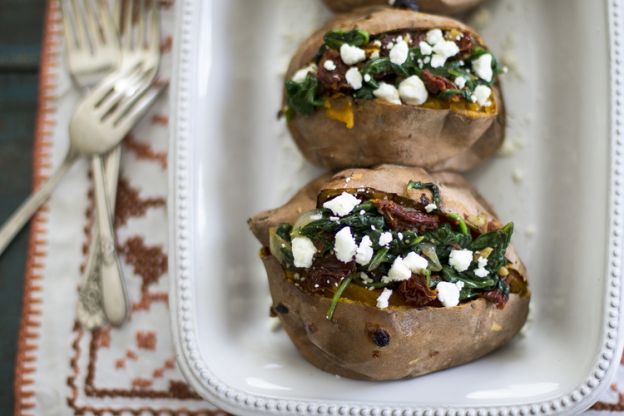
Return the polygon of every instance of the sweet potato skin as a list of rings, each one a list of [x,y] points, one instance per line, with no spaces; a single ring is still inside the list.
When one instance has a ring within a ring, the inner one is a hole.
[[[344,123],[329,118],[322,108],[307,116],[297,115],[288,122],[288,127],[296,143],[303,154],[311,163],[334,170],[350,167],[369,167],[384,163],[392,163],[422,167],[432,171],[448,170],[462,172],[470,169],[492,156],[503,142],[505,127],[505,107],[499,86],[494,86],[493,91],[496,110],[494,114],[479,113],[471,111],[446,109],[434,109],[408,105],[395,105],[379,99],[352,101],[355,123],[352,129],[347,128]],[[453,19],[385,7],[369,7],[336,17],[304,42],[291,60],[285,79],[290,79],[296,71],[311,62],[323,42],[323,35],[330,29],[349,29],[359,28],[369,31],[372,35],[402,29],[456,28],[470,33],[483,44],[479,34],[469,27]]]
[[[483,0],[419,0],[417,4],[423,12],[438,14],[457,14],[462,13],[474,8],[483,3]],[[388,5],[388,0],[323,0],[328,7],[335,12],[347,12],[359,7],[376,5],[383,6]]]
[[[282,267],[274,257],[263,250],[262,260],[266,269],[274,308],[281,304],[279,317],[290,338],[305,359],[322,370],[345,377],[369,380],[389,380],[413,377],[470,362],[506,344],[519,332],[527,318],[531,293],[512,295],[503,310],[481,298],[452,308],[392,308],[382,310],[358,303],[340,301],[331,322],[325,318],[331,300],[304,292],[288,280]],[[452,173],[429,174],[424,169],[389,165],[383,165],[372,169],[351,169],[332,175],[325,175],[309,183],[282,207],[258,214],[248,221],[252,231],[264,246],[268,246],[268,229],[283,222],[293,223],[301,213],[315,207],[316,197],[321,190],[369,187],[392,193],[405,195],[406,184],[411,180],[437,183],[440,189],[444,209],[469,217],[478,215],[489,220],[496,220],[496,216],[487,202],[459,175]],[[525,279],[526,271],[512,246],[508,248],[507,257],[512,263],[510,269]],[[381,347],[375,343],[373,333],[382,329],[389,337],[389,344]],[[407,196],[417,201],[426,190],[411,190]]]

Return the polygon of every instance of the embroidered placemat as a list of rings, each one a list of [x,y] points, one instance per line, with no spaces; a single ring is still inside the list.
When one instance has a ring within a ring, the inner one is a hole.
[[[119,329],[105,328],[91,333],[83,330],[76,320],[77,289],[91,236],[92,200],[87,163],[82,162],[72,169],[50,201],[32,221],[15,382],[16,415],[121,414],[222,415],[191,390],[177,369],[169,324],[168,299],[166,202],[167,184],[168,98],[165,94],[125,141],[115,221],[123,269],[127,280],[132,309],[130,322]],[[62,25],[56,0],[48,0],[40,80],[39,109],[34,152],[34,186],[40,185],[60,163],[68,145],[67,124],[78,97],[64,67]],[[161,1],[163,58],[160,79],[168,79],[172,70],[171,54],[174,13],[173,1]]]
[[[116,217],[118,242],[132,306],[131,321],[121,329],[105,328],[92,332],[83,331],[75,317],[77,290],[91,235],[92,202],[88,166],[84,161],[73,168],[49,202],[32,220],[15,381],[16,415],[212,415],[223,414],[201,399],[186,383],[176,365],[169,323],[168,298],[166,202],[167,182],[168,98],[165,94],[125,141]],[[39,186],[60,163],[68,146],[67,124],[78,97],[64,68],[61,20],[56,0],[48,0],[40,80],[40,94],[34,153],[34,187]],[[174,20],[173,0],[161,0],[163,30],[161,79],[169,79],[172,64],[170,53]],[[624,369],[620,369],[616,382],[591,412],[599,415],[624,412],[624,391],[617,384],[624,386]]]

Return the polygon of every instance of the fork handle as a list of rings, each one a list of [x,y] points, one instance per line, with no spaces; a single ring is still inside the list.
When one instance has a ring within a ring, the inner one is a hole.
[[[17,234],[37,211],[47,200],[60,181],[68,171],[77,158],[71,154],[68,155],[56,171],[42,186],[32,193],[29,197],[12,215],[0,229],[0,256]]]
[[[109,322],[114,325],[121,325],[126,319],[128,315],[128,303],[125,282],[121,270],[119,259],[116,252],[114,232],[112,225],[109,203],[106,191],[106,182],[104,176],[104,168],[101,156],[93,156],[92,161],[92,169],[93,173],[96,209],[96,220],[97,224],[100,258],[100,268],[102,299],[105,314]]]

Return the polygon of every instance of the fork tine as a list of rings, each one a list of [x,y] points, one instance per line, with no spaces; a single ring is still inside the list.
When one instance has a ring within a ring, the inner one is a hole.
[[[83,0],[82,3],[84,8],[83,13],[84,25],[86,30],[87,36],[90,40],[93,47],[94,54],[103,43],[103,40],[100,31],[99,25],[96,18],[92,0]]]
[[[120,131],[125,131],[129,132],[130,130],[136,123],[147,111],[152,105],[162,92],[166,90],[168,83],[166,83],[146,90],[138,99],[134,101],[130,107],[128,107],[127,112],[122,115],[116,122],[115,128],[120,129]]]
[[[132,49],[133,39],[133,24],[134,0],[124,0],[122,20],[121,24],[122,28],[121,32],[123,33],[122,46],[123,49]]]
[[[66,47],[71,50],[77,49],[76,38],[70,13],[66,5],[64,0],[58,0],[63,21],[63,30],[65,39]]]
[[[81,9],[77,1],[78,0],[71,0],[72,10],[74,26],[74,32],[76,36],[76,44],[78,48],[84,48],[89,49],[89,42],[86,33]]]
[[[150,0],[149,21],[147,31],[147,48],[151,50],[155,53],[159,53],[160,47],[160,12],[157,0]]]
[[[121,4],[122,0],[114,0],[113,3],[112,9],[112,13],[113,19],[117,33],[121,36],[121,30],[122,6]]]
[[[119,41],[116,24],[110,11],[106,0],[96,0],[97,12],[98,19],[100,23],[104,37],[104,41],[108,44],[113,43],[118,43]]]
[[[136,17],[137,37],[136,36],[135,46],[139,49],[143,49],[145,46],[145,29],[146,13],[145,0],[137,0],[139,5],[138,8],[138,13]]]

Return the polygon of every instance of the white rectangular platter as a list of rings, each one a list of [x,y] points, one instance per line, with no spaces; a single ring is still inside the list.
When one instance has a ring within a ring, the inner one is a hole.
[[[589,407],[608,385],[618,363],[621,347],[622,167],[622,78],[621,33],[622,4],[616,0],[494,0],[474,20],[494,50],[511,69],[503,81],[509,117],[507,157],[499,156],[468,176],[494,205],[503,221],[516,222],[514,242],[527,265],[533,297],[529,324],[510,345],[474,363],[408,381],[377,383],[346,380],[321,372],[301,359],[283,331],[271,330],[275,323],[268,317],[270,298],[258,254],[259,246],[247,229],[246,219],[257,211],[282,204],[295,190],[319,172],[303,161],[276,115],[280,105],[284,69],[298,43],[330,16],[318,0],[179,0],[175,50],[176,64],[173,82],[172,135],[170,153],[170,255],[172,319],[179,363],[190,383],[207,400],[236,414],[383,415],[464,415],[575,414]]]

